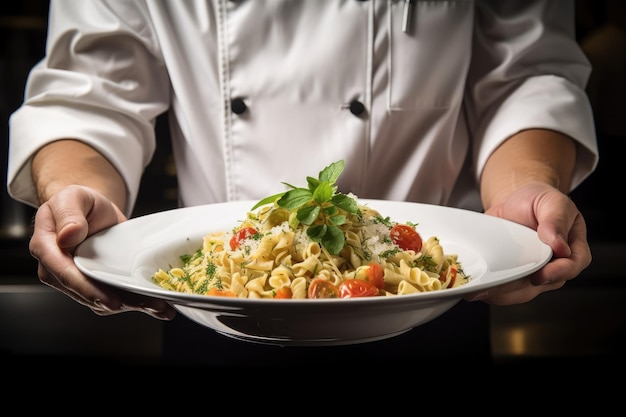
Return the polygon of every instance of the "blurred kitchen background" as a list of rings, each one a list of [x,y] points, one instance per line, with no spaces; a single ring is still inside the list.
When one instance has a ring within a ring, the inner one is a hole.
[[[586,216],[594,259],[590,267],[560,290],[542,295],[528,304],[506,307],[492,307],[492,343],[495,364],[515,364],[542,361],[565,361],[573,363],[613,363],[623,365],[626,348],[626,274],[622,268],[626,247],[624,210],[622,204],[625,177],[621,168],[626,132],[626,3],[621,0],[577,0],[577,37],[595,68],[588,88],[596,115],[601,157],[599,167],[592,177],[571,195]],[[137,312],[108,317],[100,317],[61,294],[39,283],[36,276],[37,265],[27,250],[34,210],[9,198],[6,192],[6,159],[8,144],[8,116],[21,104],[27,71],[43,56],[48,0],[23,0],[18,2],[3,2],[0,9],[0,128],[2,187],[0,197],[0,357],[80,361],[100,360],[114,363],[157,364],[161,353],[161,323]],[[170,154],[166,121],[159,120],[160,143],[153,161],[146,171],[134,216],[176,207],[176,177]]]

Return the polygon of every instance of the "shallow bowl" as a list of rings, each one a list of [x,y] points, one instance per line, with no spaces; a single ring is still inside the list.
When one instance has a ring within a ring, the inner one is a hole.
[[[473,211],[418,203],[360,199],[359,204],[367,205],[395,221],[416,223],[418,232],[424,237],[437,236],[446,253],[456,253],[465,273],[470,276],[470,281],[462,287],[407,295],[342,299],[246,299],[189,294],[167,290],[150,281],[157,270],[181,264],[180,255],[195,252],[202,244],[203,237],[210,232],[231,230],[241,221],[256,202],[248,201],[215,204],[170,210],[134,218],[93,235],[79,246],[74,257],[77,266],[85,274],[101,282],[129,291],[166,300],[178,311],[194,321],[226,336],[257,343],[284,345],[336,345],[361,343],[393,337],[432,320],[445,313],[466,295],[521,278],[539,269],[553,256],[550,247],[540,241],[535,231],[515,223]]]

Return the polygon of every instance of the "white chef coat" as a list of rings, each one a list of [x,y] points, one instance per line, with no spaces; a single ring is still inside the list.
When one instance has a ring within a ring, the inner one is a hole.
[[[561,130],[579,143],[574,188],[595,169],[598,156],[591,109],[584,91],[591,67],[574,40],[574,1],[491,0],[414,1],[410,34],[402,31],[404,0],[212,0],[141,0],[51,0],[47,55],[29,74],[25,102],[10,118],[8,189],[13,198],[31,205],[37,204],[30,172],[30,157],[44,144],[63,138],[77,138],[97,148],[118,168],[128,187],[128,214],[132,211],[142,175],[155,150],[154,120],[168,110],[182,206],[264,197],[286,189],[282,182],[305,187],[305,176],[313,176],[330,163],[344,158],[347,166],[339,181],[339,189],[361,197],[414,201],[479,209],[475,184],[490,153],[509,136],[529,127]]]

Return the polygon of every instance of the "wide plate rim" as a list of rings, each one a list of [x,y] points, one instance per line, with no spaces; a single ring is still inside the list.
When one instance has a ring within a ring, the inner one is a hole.
[[[166,290],[154,284],[150,286],[133,276],[133,271],[128,269],[128,265],[116,266],[114,260],[108,260],[110,264],[102,265],[101,270],[93,267],[103,260],[94,259],[96,243],[101,243],[118,234],[123,235],[130,239],[143,239],[133,235],[133,225],[159,224],[178,217],[184,221],[202,213],[236,212],[243,208],[250,209],[256,202],[251,200],[209,204],[172,209],[144,215],[133,218],[92,235],[79,245],[75,252],[74,261],[79,270],[88,276],[100,282],[128,291],[165,300],[171,303],[211,310],[225,308],[241,309],[246,308],[278,309],[289,308],[293,309],[328,308],[333,309],[348,305],[384,306],[388,304],[406,304],[410,305],[441,300],[460,299],[472,293],[510,282],[537,271],[551,259],[552,251],[549,246],[539,240],[534,230],[510,221],[486,215],[482,213],[459,208],[412,202],[370,199],[359,199],[359,204],[364,204],[378,209],[385,216],[384,210],[393,206],[430,212],[434,211],[449,216],[456,215],[476,221],[492,227],[501,227],[513,232],[523,234],[535,244],[537,260],[531,264],[509,271],[485,271],[486,278],[491,278],[495,273],[500,275],[496,278],[479,283],[440,291],[389,297],[373,297],[348,299],[284,300],[227,298],[181,293]],[[242,218],[245,214],[245,210],[238,214]],[[207,226],[206,233],[211,229]]]

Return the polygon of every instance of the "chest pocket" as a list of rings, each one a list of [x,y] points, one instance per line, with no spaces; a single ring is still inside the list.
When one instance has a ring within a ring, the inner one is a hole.
[[[469,64],[472,41],[471,37],[473,21],[473,2],[458,0],[456,1],[414,1],[409,33],[403,32],[404,2],[394,2],[389,15],[389,72],[390,76],[389,105],[390,110],[406,110],[422,108],[447,108],[461,100],[466,72]]]

